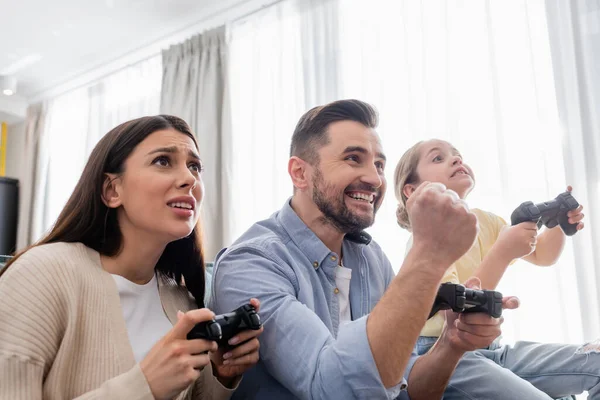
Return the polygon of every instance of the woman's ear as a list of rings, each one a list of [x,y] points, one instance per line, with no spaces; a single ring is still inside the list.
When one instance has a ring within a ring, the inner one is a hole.
[[[416,189],[416,186],[412,184],[405,184],[402,191],[404,195],[408,198],[413,194]]]
[[[114,174],[109,174],[105,174],[105,179],[103,183],[102,194],[102,200],[105,205],[110,208],[116,208],[121,205],[121,201],[118,184],[119,185],[120,177]]]

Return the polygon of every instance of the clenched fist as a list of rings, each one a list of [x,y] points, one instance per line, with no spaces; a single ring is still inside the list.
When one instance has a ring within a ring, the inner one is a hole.
[[[475,241],[478,230],[477,218],[469,209],[465,202],[459,198],[455,192],[447,189],[443,184],[437,183],[423,182],[409,198],[406,205],[413,233],[413,247],[420,247],[426,249],[437,262],[440,268],[444,270],[461,257],[469,250]]]

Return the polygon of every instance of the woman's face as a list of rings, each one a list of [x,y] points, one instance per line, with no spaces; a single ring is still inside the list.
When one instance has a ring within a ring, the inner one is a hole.
[[[124,172],[115,181],[115,189],[120,207],[118,213],[119,225],[124,235],[133,234],[145,237],[149,234],[166,243],[188,236],[197,224],[204,190],[201,178],[202,164],[193,140],[188,136],[173,129],[167,129],[152,133],[138,145],[125,161]]]

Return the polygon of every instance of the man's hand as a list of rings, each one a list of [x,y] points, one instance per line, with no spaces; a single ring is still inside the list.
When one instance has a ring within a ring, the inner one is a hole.
[[[423,182],[409,198],[406,205],[412,229],[413,239],[413,249],[422,248],[439,262],[434,264],[441,270],[445,271],[449,266],[461,257],[470,249],[474,242],[478,231],[477,218],[469,209],[465,202],[453,191],[447,189],[443,184],[437,183]]]
[[[503,227],[496,242],[493,246],[496,255],[507,262],[511,262],[512,260],[524,257],[530,254],[535,250],[537,242],[537,224],[534,222],[524,222],[513,226],[507,226]]]
[[[455,313],[450,310],[445,311],[446,321],[441,336],[436,345],[446,345],[452,349],[457,354],[488,347],[501,333],[501,325],[503,322],[503,317],[499,318],[494,318],[484,313]],[[512,296],[503,298],[503,309],[516,309],[519,305],[519,301],[517,297]],[[470,278],[465,284],[466,287],[480,290],[480,283],[478,278]]]

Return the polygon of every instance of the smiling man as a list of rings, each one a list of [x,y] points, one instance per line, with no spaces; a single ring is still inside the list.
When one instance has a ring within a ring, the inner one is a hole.
[[[232,245],[217,256],[211,308],[218,313],[229,312],[255,296],[261,301],[261,316],[265,328],[261,338],[260,362],[244,378],[233,397],[243,399],[390,399],[410,395],[412,400],[440,398],[457,362],[465,352],[489,345],[499,334],[501,321],[479,313],[457,320],[456,314],[448,313],[450,322],[431,352],[417,359],[412,350],[429,313],[440,281],[446,269],[472,246],[477,232],[476,218],[456,195],[438,184],[423,183],[411,197],[408,207],[413,230],[413,245],[396,277],[388,259],[377,244],[363,230],[371,225],[386,193],[385,158],[376,129],[378,116],[371,106],[358,100],[342,100],[311,109],[300,118],[293,135],[288,171],[295,190],[293,196],[268,219],[255,224]]]

